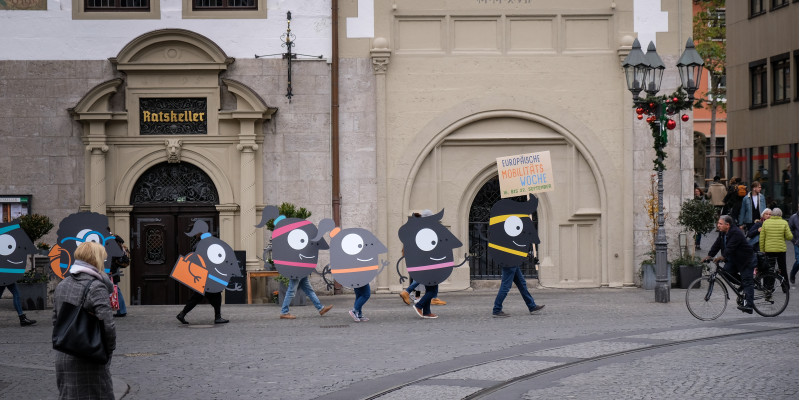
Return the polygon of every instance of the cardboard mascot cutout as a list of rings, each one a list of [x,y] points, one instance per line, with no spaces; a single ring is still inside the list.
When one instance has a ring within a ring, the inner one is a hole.
[[[74,252],[82,242],[95,242],[104,246],[107,253],[107,257],[104,264],[105,273],[110,273],[111,261],[113,257],[119,257],[123,255],[123,251],[109,230],[108,217],[102,214],[91,212],[78,212],[68,216],[61,221],[57,233],[57,244],[51,248],[49,253],[51,270],[62,279],[69,275],[68,271],[75,259]]]
[[[259,228],[265,226],[270,219],[274,219],[274,228],[272,234],[272,252],[274,265],[281,275],[290,279],[301,279],[311,274],[316,268],[318,261],[318,254],[320,250],[327,250],[329,247],[323,236],[335,226],[332,219],[323,219],[319,224],[320,230],[310,221],[297,218],[288,218],[280,214],[278,207],[270,205],[264,208],[261,222],[255,226]]]
[[[197,220],[190,232],[186,233],[188,237],[200,235],[200,239],[197,243],[194,251],[184,256],[179,257],[170,276],[198,293],[218,293],[226,289],[232,276],[242,276],[233,250],[227,243],[211,235],[208,231],[208,225],[203,221]]]
[[[444,208],[439,213],[429,216],[417,217],[411,216],[405,224],[398,231],[399,238],[403,245],[404,254],[398,262],[396,267],[402,283],[405,279],[399,271],[399,262],[405,258],[406,268],[412,279],[426,286],[438,285],[449,277],[454,267],[462,266],[469,258],[465,256],[465,260],[459,265],[454,264],[453,249],[461,247],[462,243],[444,226],[440,222],[444,213]]]
[[[510,267],[519,266],[526,261],[533,245],[540,243],[538,233],[530,216],[536,212],[538,205],[538,199],[530,193],[528,201],[520,202],[509,199],[501,199],[491,207],[488,234],[488,255],[499,267]]]
[[[385,245],[369,231],[361,228],[353,228],[341,229],[337,227],[330,232],[331,239],[330,252],[331,263],[330,270],[332,277],[338,282],[345,286],[352,288],[362,287],[370,283],[389,262],[385,260],[379,260],[380,256],[388,251]]]
[[[26,272],[26,262],[27,256],[36,252],[35,246],[25,232],[20,226],[18,220],[7,223],[0,223],[0,286],[10,285],[16,282]]]

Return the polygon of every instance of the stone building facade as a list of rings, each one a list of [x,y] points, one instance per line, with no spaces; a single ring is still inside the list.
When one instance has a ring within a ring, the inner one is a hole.
[[[157,295],[153,292],[176,291],[162,273],[189,244],[179,235],[192,220],[203,219],[236,250],[246,251],[246,269],[260,270],[268,234],[254,227],[265,205],[289,202],[309,209],[315,222],[332,216],[332,108],[338,118],[342,227],[361,227],[373,231],[387,245],[392,266],[402,252],[395,232],[412,211],[446,209],[443,221],[465,245],[456,259],[481,252],[474,239],[476,201],[496,177],[495,157],[545,150],[552,152],[556,191],[540,195],[538,224],[542,240],[538,276],[542,285],[558,287],[624,286],[637,284],[639,263],[648,249],[649,235],[643,206],[650,184],[653,154],[649,128],[635,120],[620,64],[640,28],[635,28],[635,1],[377,1],[338,1],[338,107],[331,107],[331,14],[319,2],[305,1],[292,5],[292,26],[298,45],[296,52],[324,57],[292,60],[292,101],[285,96],[289,79],[286,60],[278,57],[254,58],[254,54],[286,51],[272,43],[286,28],[284,2],[257,1],[257,12],[232,19],[220,13],[200,18],[182,2],[162,1],[139,19],[125,21],[132,29],[121,33],[114,29],[123,17],[70,12],[76,1],[50,4],[37,20],[13,10],[0,11],[0,30],[16,44],[0,58],[0,136],[2,140],[0,194],[33,194],[33,210],[57,221],[81,209],[108,214],[112,230],[130,242],[137,258],[121,286],[127,295],[147,303],[180,303],[180,294]],[[692,191],[692,124],[679,121],[668,146],[665,201],[671,250],[677,248],[677,215],[680,201]],[[664,0],[655,14],[668,22],[665,29],[653,33],[667,67],[662,92],[671,92],[680,82],[673,67],[691,30],[691,1]],[[203,98],[206,120],[191,133],[174,131],[143,132],[143,112],[170,112],[169,103]],[[490,276],[467,266],[457,269],[442,290],[461,290]],[[171,197],[144,190],[190,176],[192,191]],[[379,292],[397,292],[401,287],[396,271],[387,267],[372,286]],[[98,30],[93,37],[82,30],[82,18]],[[63,26],[61,33],[43,29],[46,24]],[[31,39],[38,26],[44,39]]]

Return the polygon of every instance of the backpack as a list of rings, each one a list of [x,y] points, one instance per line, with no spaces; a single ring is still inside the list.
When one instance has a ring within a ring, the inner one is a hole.
[[[123,244],[121,247],[123,251],[123,255],[119,257],[114,257],[111,262],[118,268],[125,268],[129,266],[130,262],[130,253],[128,247]]]
[[[746,187],[745,185],[739,185],[737,189],[738,191],[738,193],[737,193],[739,197],[743,197],[746,196],[747,192]]]

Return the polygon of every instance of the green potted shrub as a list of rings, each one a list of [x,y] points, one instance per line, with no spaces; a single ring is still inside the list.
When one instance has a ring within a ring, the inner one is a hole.
[[[682,203],[679,215],[678,221],[688,232],[692,232],[694,237],[699,234],[706,234],[710,232],[714,229],[716,220],[716,211],[713,205],[706,201],[692,198],[687,200]],[[678,278],[681,288],[688,288],[689,283],[701,275],[702,271],[702,265],[695,256],[695,247],[690,245],[691,255],[687,254],[673,261],[673,267],[677,266]]]
[[[684,227],[686,231],[693,233],[693,239],[698,235],[707,234],[715,228],[716,219],[715,217],[716,211],[713,205],[706,201],[698,199],[688,199],[682,203],[679,215],[678,222]],[[692,253],[694,253],[694,246],[691,245]]]
[[[39,263],[34,262],[34,256],[31,256],[31,269],[25,272],[22,277],[17,282],[17,286],[20,294],[20,298],[24,310],[30,310],[34,309],[43,310],[47,303],[47,284],[50,278],[43,268],[35,268],[36,265],[46,265],[46,261]],[[47,216],[39,214],[22,215],[19,220],[20,226],[34,243],[49,232],[55,226]],[[40,252],[43,250],[49,250],[49,246],[42,241],[36,246]]]

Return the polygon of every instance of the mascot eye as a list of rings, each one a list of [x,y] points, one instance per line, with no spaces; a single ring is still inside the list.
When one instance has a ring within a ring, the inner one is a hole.
[[[300,229],[295,229],[288,234],[287,239],[289,245],[295,250],[299,250],[303,249],[307,246],[309,241],[308,236],[306,232]]]
[[[357,254],[361,252],[364,246],[364,242],[361,236],[357,234],[352,233],[345,236],[342,240],[341,247],[344,252],[349,255],[353,255]]]
[[[2,234],[4,235],[0,235],[0,255],[6,256],[14,252],[17,246],[16,241],[12,236],[7,234]]]
[[[508,236],[515,237],[521,234],[523,230],[523,225],[522,221],[519,217],[515,216],[509,216],[504,223],[504,230]]]
[[[416,244],[418,248],[424,251],[431,251],[437,246],[438,242],[438,236],[434,230],[428,228],[424,228],[416,234]]]
[[[217,244],[212,244],[207,251],[207,259],[214,264],[221,264],[225,260],[226,256],[226,251],[221,245]]]
[[[83,242],[88,242],[103,243],[99,235],[95,233],[87,234],[93,231],[90,229],[83,229],[85,230],[81,230],[76,237],[83,238]]]

